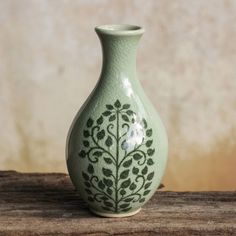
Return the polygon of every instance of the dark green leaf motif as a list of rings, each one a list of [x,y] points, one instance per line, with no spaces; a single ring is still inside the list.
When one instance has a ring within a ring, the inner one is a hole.
[[[106,104],[106,108],[109,110],[113,110],[114,107],[112,105],[108,104],[107,106]]]
[[[98,187],[103,190],[105,187],[104,183],[100,180],[98,183]]]
[[[144,128],[147,128],[147,123],[145,119],[143,118],[142,120]]]
[[[149,183],[145,184],[144,188],[146,189],[149,188],[152,182],[147,182]]]
[[[129,119],[127,115],[122,115],[122,119],[127,122],[129,122]]]
[[[130,108],[130,104],[125,104],[121,107],[124,109],[126,109]]]
[[[132,159],[128,160],[123,163],[123,166],[127,168],[131,166],[132,162]]]
[[[139,168],[133,167],[133,171],[132,169],[133,174],[137,175],[139,172]]]
[[[83,134],[85,138],[88,138],[90,134],[88,130],[84,130]]]
[[[138,201],[141,203],[145,201],[145,198],[143,198]]]
[[[131,180],[129,179],[127,180],[125,180],[125,181],[121,183],[121,188],[126,188],[131,184]]]
[[[112,159],[110,158],[104,158],[104,161],[108,164],[112,164]]]
[[[155,175],[153,170],[155,162],[155,149],[153,146],[154,141],[152,136],[153,132],[152,128],[148,126],[146,119],[138,116],[132,109],[131,105],[126,103],[122,104],[118,99],[112,104],[105,104],[105,110],[97,117],[90,117],[85,124],[85,128],[83,132],[82,148],[78,152],[79,158],[87,158],[88,162],[87,167],[82,172],[84,189],[87,194],[87,200],[93,204],[93,202],[98,202],[103,210],[107,212],[127,212],[132,210],[132,203],[138,202],[143,204],[151,191],[152,181]],[[136,136],[140,134],[140,126],[142,129],[141,135],[141,140],[134,144],[129,140],[135,140]]]
[[[120,192],[121,195],[125,195],[126,193],[127,192],[123,189],[121,189]]]
[[[133,200],[135,198],[133,197],[129,198],[127,198],[123,201],[128,202],[129,202]]]
[[[100,116],[97,120],[97,124],[100,125],[103,123],[103,116]]]
[[[121,106],[121,104],[119,100],[116,100],[115,104],[114,104],[116,108],[120,108]]]
[[[130,110],[127,110],[126,113],[127,114],[130,116],[134,114],[134,112]]]
[[[142,157],[143,156],[138,153],[134,154],[133,156],[135,160],[140,160]]]
[[[120,208],[126,208],[130,205],[127,203],[123,204],[122,205],[121,203]]]
[[[155,150],[156,149],[148,149],[147,152],[148,155],[151,156],[154,154]]]
[[[111,112],[107,110],[108,111],[103,112],[104,117],[105,116],[109,116],[111,113]]]
[[[103,168],[102,170],[103,174],[107,177],[110,177],[112,175],[112,171],[109,169]]]
[[[149,180],[149,181],[153,179],[154,175],[154,172],[151,172],[149,175],[148,173],[147,180]]]
[[[92,164],[89,164],[88,167],[87,171],[88,169],[88,173],[93,174],[94,172],[94,168]]]
[[[79,156],[83,158],[86,157],[86,152],[83,150],[82,150],[79,152]]]
[[[116,119],[116,115],[111,115],[109,118],[109,120],[110,122],[115,120]]]
[[[153,141],[154,140],[148,140],[146,143],[146,147],[150,147],[152,145]]]
[[[102,156],[103,153],[100,151],[95,151],[93,154],[93,155],[98,157]]]
[[[104,184],[108,187],[111,187],[113,185],[113,181],[109,179],[104,178],[103,180]]]
[[[83,140],[83,144],[85,147],[89,147],[89,141],[85,140],[84,142]]]
[[[113,142],[111,137],[109,136],[108,136],[105,142],[106,146],[108,147],[112,146]]]
[[[133,190],[136,189],[137,185],[134,183],[132,183],[129,188],[131,189],[129,190]]]
[[[152,129],[148,129],[146,132],[146,136],[148,137],[151,137],[152,135]]]
[[[148,170],[147,166],[145,166],[142,171],[142,174],[145,175],[147,174]]]
[[[120,179],[126,179],[128,177],[129,173],[129,169],[127,170],[123,170],[125,171],[121,172],[120,177]]]
[[[91,127],[92,126],[94,121],[90,118],[89,118],[87,122],[87,127]]]
[[[83,177],[85,180],[89,180],[89,178],[88,174],[87,174],[84,172],[82,172]]]
[[[105,200],[104,204],[109,207],[112,207],[114,205],[110,202],[106,202]]]
[[[111,188],[107,188],[107,193],[110,195],[112,195],[113,192]]]
[[[105,130],[102,130],[98,132],[97,135],[97,139],[102,140],[105,136]]]
[[[151,190],[148,190],[144,191],[143,195],[145,196],[149,194]]]
[[[153,165],[154,163],[152,159],[151,158],[147,160],[147,164],[149,165]]]

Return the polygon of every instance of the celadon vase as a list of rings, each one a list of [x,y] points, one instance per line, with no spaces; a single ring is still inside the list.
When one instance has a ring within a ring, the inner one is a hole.
[[[141,208],[151,197],[155,192],[160,184],[164,173],[167,160],[167,152],[168,144],[165,129],[157,113],[145,95],[136,74],[136,50],[139,41],[144,32],[143,27],[128,25],[104,25],[94,28],[102,44],[103,63],[100,77],[94,89],[74,119],[68,134],[66,152],[68,169],[71,180],[82,198],[88,205],[90,210],[97,215],[108,217],[124,217],[133,215],[139,212]]]

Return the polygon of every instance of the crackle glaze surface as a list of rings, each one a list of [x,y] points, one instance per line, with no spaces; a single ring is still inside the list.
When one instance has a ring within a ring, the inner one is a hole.
[[[164,127],[158,115],[144,94],[136,75],[136,50],[138,42],[143,32],[143,29],[135,26],[103,26],[95,28],[101,41],[103,53],[103,65],[100,78],[94,90],[76,116],[69,132],[67,143],[67,164],[69,173],[73,183],[83,198],[95,212],[99,212],[103,215],[112,214],[130,215],[131,212],[137,212],[140,207],[151,197],[159,185],[165,169],[167,158],[167,139]]]

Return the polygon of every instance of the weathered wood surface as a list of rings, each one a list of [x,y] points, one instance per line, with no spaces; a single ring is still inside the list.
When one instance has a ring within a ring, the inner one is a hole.
[[[12,171],[0,172],[0,235],[24,236],[31,235],[120,235],[178,235],[182,236],[187,235],[236,235],[236,192],[169,192],[161,191],[157,193],[145,206],[140,213],[132,217],[115,219],[109,218],[100,218],[89,212],[86,205],[74,190],[68,176],[64,174],[38,174],[34,173],[26,174],[19,173]]]

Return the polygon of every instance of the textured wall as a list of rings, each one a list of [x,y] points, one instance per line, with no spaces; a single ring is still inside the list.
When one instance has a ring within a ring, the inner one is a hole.
[[[232,0],[152,0],[148,1],[112,0],[77,1],[67,0],[20,0],[0,0],[0,129],[0,169],[14,169],[22,171],[66,171],[64,152],[66,134],[73,117],[93,88],[100,72],[101,62],[101,51],[98,39],[93,29],[97,25],[111,23],[127,23],[145,26],[146,32],[140,43],[138,58],[138,71],[141,82],[147,94],[159,112],[166,126],[169,135],[170,151],[168,167],[164,181],[167,189],[178,190],[236,189],[236,183],[236,26],[236,1]]]

